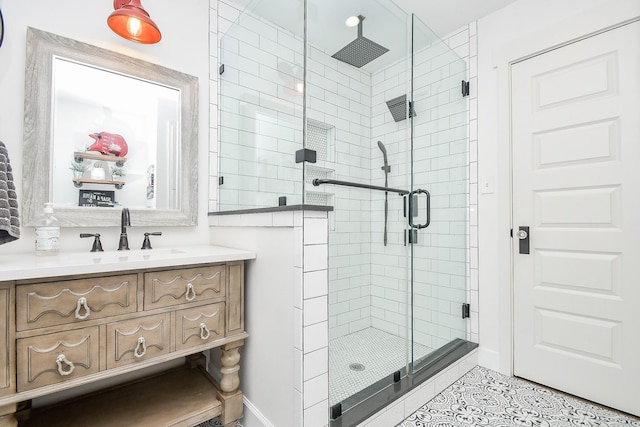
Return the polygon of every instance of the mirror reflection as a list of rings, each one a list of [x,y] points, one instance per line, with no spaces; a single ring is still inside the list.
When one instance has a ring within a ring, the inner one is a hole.
[[[101,206],[126,206],[130,208],[158,208],[174,209],[178,208],[177,187],[178,181],[176,161],[179,157],[179,107],[180,95],[177,89],[57,57],[53,60],[53,75],[52,182],[52,201],[57,205],[76,206],[84,204],[79,189],[98,192],[115,190],[113,200]]]

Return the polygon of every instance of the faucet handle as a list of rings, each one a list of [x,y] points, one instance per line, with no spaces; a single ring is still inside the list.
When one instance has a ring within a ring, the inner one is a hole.
[[[145,232],[144,235],[145,236],[143,242],[141,249],[152,249],[149,237],[150,235],[157,236],[161,236],[163,232]]]
[[[80,238],[83,238],[94,237],[94,241],[92,247],[91,252],[103,251],[102,245],[100,239],[100,234],[98,233],[93,234],[87,233],[80,233]]]

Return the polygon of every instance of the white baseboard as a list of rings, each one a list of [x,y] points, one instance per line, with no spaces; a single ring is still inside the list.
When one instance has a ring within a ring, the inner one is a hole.
[[[498,352],[481,346],[478,349],[478,365],[482,366],[489,369],[500,372],[500,356]]]
[[[243,396],[244,411],[244,415],[241,422],[243,427],[275,427],[261,412],[252,402],[248,400],[246,396]]]

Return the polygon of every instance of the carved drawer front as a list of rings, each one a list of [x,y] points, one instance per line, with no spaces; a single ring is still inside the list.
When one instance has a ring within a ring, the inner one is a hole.
[[[225,296],[226,270],[224,265],[186,269],[180,269],[149,273],[145,274],[144,306],[146,310],[155,308],[168,307],[188,303],[197,303]]]
[[[107,325],[107,365],[108,369],[149,359],[158,356],[170,353],[170,312],[159,315],[142,317],[126,321],[118,322]]]
[[[65,381],[98,372],[99,368],[99,338],[98,327],[90,327],[21,339],[17,340],[17,387],[19,392]]]
[[[16,303],[17,329],[22,330],[32,329],[56,325],[75,323],[88,320],[135,312],[136,306],[137,275],[132,274],[97,278],[73,280],[42,284],[22,285],[17,287]]]
[[[177,323],[176,330],[176,349],[179,350],[202,345],[224,337],[225,327],[225,307],[224,303],[219,303],[178,311],[176,318]]]

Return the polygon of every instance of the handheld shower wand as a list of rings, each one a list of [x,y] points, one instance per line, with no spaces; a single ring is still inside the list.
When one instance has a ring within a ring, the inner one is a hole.
[[[385,187],[388,187],[388,174],[390,171],[390,166],[388,165],[387,152],[384,144],[380,141],[377,142],[379,148],[382,151],[384,164],[381,168],[385,173]],[[384,232],[384,236],[383,238],[384,242],[384,246],[387,246],[387,230],[388,208],[388,192],[385,192],[385,209]]]

